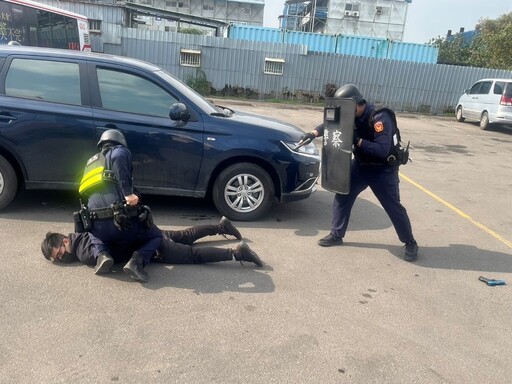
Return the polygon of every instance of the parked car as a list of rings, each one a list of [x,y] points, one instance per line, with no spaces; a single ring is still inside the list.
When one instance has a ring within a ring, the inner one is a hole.
[[[456,120],[461,123],[466,119],[479,121],[480,128],[484,130],[488,129],[491,124],[495,123],[512,124],[512,79],[482,79],[477,82],[468,89],[466,89],[457,104],[456,111]]]
[[[3,45],[0,49],[0,209],[5,208],[15,197],[19,188],[55,190],[77,190],[85,162],[97,151],[96,144],[103,131],[114,128],[122,131],[132,152],[135,184],[142,193],[151,194],[199,197],[211,196],[218,211],[233,220],[254,220],[267,212],[273,201],[290,202],[306,198],[315,192],[321,158],[314,144],[295,149],[303,130],[287,123],[214,105],[161,68],[145,62],[124,57],[74,51]]]

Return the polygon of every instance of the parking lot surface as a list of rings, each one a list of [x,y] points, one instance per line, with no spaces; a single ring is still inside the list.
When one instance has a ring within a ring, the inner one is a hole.
[[[343,247],[321,248],[315,242],[329,232],[333,194],[320,188],[310,199],[285,205],[275,204],[270,214],[255,222],[235,223],[250,246],[267,264],[262,269],[232,261],[205,265],[148,266],[149,283],[132,282],[119,265],[111,275],[95,276],[91,268],[77,264],[57,267],[43,258],[39,249],[46,231],[72,232],[72,213],[79,206],[74,193],[26,191],[10,207],[0,212],[2,275],[0,282],[0,383],[433,383],[510,383],[512,367],[512,307],[510,303],[512,276],[512,216],[510,192],[512,188],[512,130],[498,127],[482,132],[476,123],[456,123],[454,117],[442,117],[398,114],[403,140],[411,142],[411,162],[401,168],[401,199],[410,216],[420,249],[418,261],[410,264],[401,259],[403,248],[388,218],[371,191],[365,191],[356,202]],[[220,216],[208,200],[145,196],[159,226],[168,229],[218,222]],[[310,130],[322,121],[322,108],[221,100],[222,105],[278,118]],[[199,245],[236,246],[237,242],[219,236],[202,240]],[[504,279],[509,285],[489,287],[477,279],[481,276]]]

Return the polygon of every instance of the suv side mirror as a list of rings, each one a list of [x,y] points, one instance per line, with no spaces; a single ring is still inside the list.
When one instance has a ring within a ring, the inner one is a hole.
[[[174,121],[187,121],[190,117],[190,113],[187,108],[185,104],[181,103],[177,102],[179,103],[174,103],[170,106],[170,110],[169,115],[170,119]]]

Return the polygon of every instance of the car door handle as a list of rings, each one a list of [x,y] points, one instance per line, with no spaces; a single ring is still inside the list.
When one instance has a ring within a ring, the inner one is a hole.
[[[13,116],[9,113],[1,112],[0,115],[0,122],[3,123],[9,124],[14,121],[18,120],[18,118]]]

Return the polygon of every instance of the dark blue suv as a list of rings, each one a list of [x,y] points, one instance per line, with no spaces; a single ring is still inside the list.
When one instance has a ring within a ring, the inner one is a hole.
[[[298,128],[282,122],[214,105],[161,68],[145,62],[128,58],[64,50],[9,46],[0,46],[0,209],[6,207],[14,198],[20,186],[30,189],[77,189],[86,160],[97,152],[96,144],[103,130],[114,128],[122,131],[132,152],[135,184],[142,193],[187,196],[202,198],[210,194],[219,212],[233,220],[253,220],[265,213],[274,201],[289,202],[307,198],[315,190],[321,160],[313,143],[295,150],[302,131]]]

